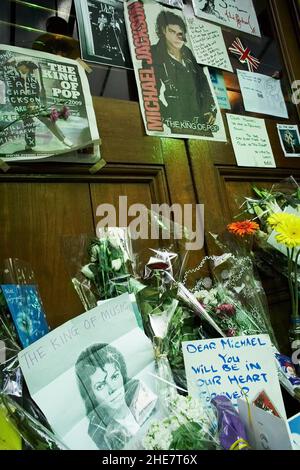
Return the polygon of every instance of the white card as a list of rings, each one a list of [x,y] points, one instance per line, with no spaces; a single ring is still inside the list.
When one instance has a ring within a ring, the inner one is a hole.
[[[270,142],[265,123],[266,122],[262,119],[232,114],[227,114],[227,118],[232,142],[238,166],[253,167],[264,167],[275,168],[276,164]]]
[[[186,18],[189,33],[193,48],[194,54],[198,63],[201,64],[233,72],[232,66],[229,58],[227,49],[224,40],[221,27],[220,27],[193,17]]]
[[[238,405],[240,417],[246,429],[249,445],[256,450],[293,450],[290,431],[287,421],[277,417],[272,414],[261,409],[251,404],[248,405],[245,400],[238,400]]]
[[[275,361],[270,339],[268,335],[254,335],[250,336],[185,342],[182,343],[188,390],[189,394],[210,404],[211,400],[218,395],[225,395],[236,407],[238,398],[248,397],[251,402],[260,392],[265,391],[281,416],[286,417]]]
[[[219,0],[193,0],[193,5],[196,16],[200,17],[207,20],[228,26],[228,27],[260,37],[260,30],[256,14],[252,0],[233,0],[229,1]]]
[[[243,98],[245,110],[249,112],[257,113],[280,117],[284,118],[288,118],[288,114],[286,105],[282,91],[280,79],[278,80],[268,76],[252,72],[241,70],[237,70],[240,87]]]

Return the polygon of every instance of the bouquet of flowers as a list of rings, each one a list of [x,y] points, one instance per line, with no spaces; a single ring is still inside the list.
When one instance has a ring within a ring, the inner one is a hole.
[[[100,230],[99,238],[82,236],[76,239],[72,238],[65,240],[66,250],[68,257],[68,264],[73,266],[72,283],[82,302],[85,310],[90,310],[96,306],[97,302],[118,296],[125,292],[131,293],[135,293],[144,288],[144,287],[133,275],[134,264],[131,244],[128,229],[115,227]]]
[[[45,321],[40,302],[37,303],[37,290],[33,289],[34,277],[33,271],[28,264],[17,259],[7,259],[1,274],[0,307],[0,411],[2,423],[0,430],[0,445],[14,446],[18,448],[35,449],[61,449],[65,448],[52,433],[44,416],[29,395],[18,360],[18,354],[27,343],[30,338],[31,342],[41,336],[42,331],[47,332]]]
[[[300,329],[299,296],[300,277],[298,270],[300,258],[300,189],[294,178],[290,177],[278,185],[274,185],[270,190],[253,187],[255,198],[246,198],[244,203],[245,209],[259,224],[255,239],[256,244],[255,249],[255,258],[258,262],[260,268],[264,269],[268,266],[284,275],[287,279],[290,293],[291,305],[291,323],[290,338],[291,350],[296,351],[300,345]]]
[[[178,254],[165,249],[150,249],[151,256],[139,275],[137,267],[137,261],[141,267],[141,254],[134,256],[128,230],[123,228],[108,228],[102,230],[99,238],[90,240],[80,239],[80,246],[78,250],[78,241],[71,240],[68,244],[68,251],[74,250],[74,257],[77,263],[77,274],[72,279],[73,284],[86,310],[95,307],[99,301],[118,296],[126,292],[133,295],[132,301],[136,302],[143,321],[143,326],[147,334],[153,342],[155,337],[162,339],[161,353],[167,355],[176,383],[185,386],[184,362],[180,342],[206,338],[201,323],[195,314],[195,309],[184,299],[179,295],[182,290],[174,278],[174,265],[178,260]],[[87,249],[90,261],[82,266],[78,266],[78,253],[85,252],[82,248]],[[197,308],[201,310],[199,303],[195,301]]]
[[[218,442],[210,418],[208,414],[199,401],[189,396],[177,395],[169,404],[170,415],[164,419],[158,422],[153,422],[149,428],[144,440],[144,448],[148,450],[215,450],[219,448]]]
[[[223,256],[217,256],[207,257],[203,259],[199,266],[203,267],[206,262],[210,262],[213,278],[200,278],[193,289],[193,294],[218,326],[222,332],[222,335],[227,337],[248,335],[265,334],[269,334],[274,345],[278,345],[269,319],[266,297],[263,288],[254,271],[253,267],[253,263],[250,257],[244,256],[244,253],[239,253],[238,247],[230,247],[232,251],[228,252],[229,247],[220,241],[218,237],[214,236],[217,243],[227,251]],[[185,280],[187,279],[189,272],[187,272]]]

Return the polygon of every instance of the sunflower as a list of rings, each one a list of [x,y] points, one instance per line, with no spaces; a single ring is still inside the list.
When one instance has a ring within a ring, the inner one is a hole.
[[[276,237],[277,242],[284,245],[289,248],[293,248],[300,247],[300,217],[295,215],[289,214],[291,216],[281,223],[277,225],[275,230],[278,234]]]
[[[274,213],[269,217],[267,221],[270,226],[274,229],[276,230],[276,227],[280,224],[287,221],[291,220],[291,218],[295,217],[291,214],[290,214],[283,212],[277,212],[279,213]]]
[[[245,221],[237,222],[229,224],[227,227],[228,231],[233,234],[242,237],[254,234],[258,229],[259,231],[259,225],[255,222],[247,220]]]

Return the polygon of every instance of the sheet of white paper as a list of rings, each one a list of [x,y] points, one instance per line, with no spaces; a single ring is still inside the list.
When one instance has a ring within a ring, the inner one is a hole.
[[[297,125],[291,125],[277,124],[277,128],[281,146],[286,157],[300,157],[300,139],[299,130]]]
[[[300,413],[296,415],[288,420],[288,422],[292,437],[292,441],[294,450],[300,450]]]
[[[274,168],[276,165],[265,123],[263,119],[231,114],[226,114],[227,118],[232,142],[238,166],[253,167],[269,167]]]
[[[249,112],[257,113],[280,117],[284,118],[288,118],[288,114],[286,105],[282,91],[280,79],[278,80],[268,76],[252,72],[241,70],[237,70],[240,87],[243,98],[245,110]]]
[[[269,336],[264,334],[255,336],[227,338],[186,342],[182,342],[188,389],[190,395],[210,403],[211,399],[219,395],[224,395],[231,400],[236,407],[237,400],[246,395],[251,402],[261,391],[265,391],[282,417],[286,417],[284,405],[279,384],[274,356]]]
[[[193,0],[193,5],[196,16],[220,24],[225,25],[231,28],[257,36],[261,37],[258,21],[252,0],[232,0],[228,1],[220,0]]]
[[[77,317],[56,329],[24,350],[19,355],[19,361],[27,384],[32,397],[43,411],[54,431],[70,449],[88,449],[105,448],[102,441],[96,445],[88,431],[90,424],[91,417],[95,411],[91,410],[92,415],[87,413],[84,402],[79,389],[75,368],[75,364],[83,351],[88,351],[91,345],[108,344],[116,348],[125,366],[119,361],[123,380],[122,385],[126,392],[128,384],[132,384],[132,379],[139,375],[153,363],[153,349],[150,341],[138,326],[128,293],[108,301],[92,310]],[[114,351],[109,352],[113,365],[116,358]],[[106,370],[104,365],[98,367],[102,371]],[[99,361],[101,352],[96,354]],[[108,409],[112,406],[104,402]],[[124,376],[124,367],[128,369]],[[97,369],[89,374],[96,373]],[[89,395],[93,394],[90,389]]]
[[[259,450],[293,450],[289,428],[287,421],[277,417],[272,414],[261,409],[251,404],[249,407],[245,400],[238,400],[238,406],[240,417],[246,429],[248,440],[252,449]],[[249,421],[249,409],[250,407],[251,423]]]
[[[194,17],[186,18],[188,29],[195,57],[198,63],[201,64],[233,72],[232,66],[229,58],[227,49],[224,40],[221,28],[218,26],[206,22]]]

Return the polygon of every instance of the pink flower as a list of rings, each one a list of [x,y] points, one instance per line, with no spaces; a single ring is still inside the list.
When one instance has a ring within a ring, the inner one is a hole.
[[[236,313],[236,309],[234,305],[230,304],[222,304],[217,307],[216,312],[218,314],[220,314],[227,317],[233,317]]]
[[[60,112],[59,115],[59,117],[65,120],[67,120],[69,117],[71,113],[70,114],[70,110],[67,106],[63,106],[63,107]]]
[[[235,337],[237,335],[237,331],[235,329],[231,328],[226,332],[226,336],[229,337]]]
[[[50,117],[49,115],[50,120],[54,123],[59,119],[59,115],[58,111],[54,108],[53,108],[50,113]]]

